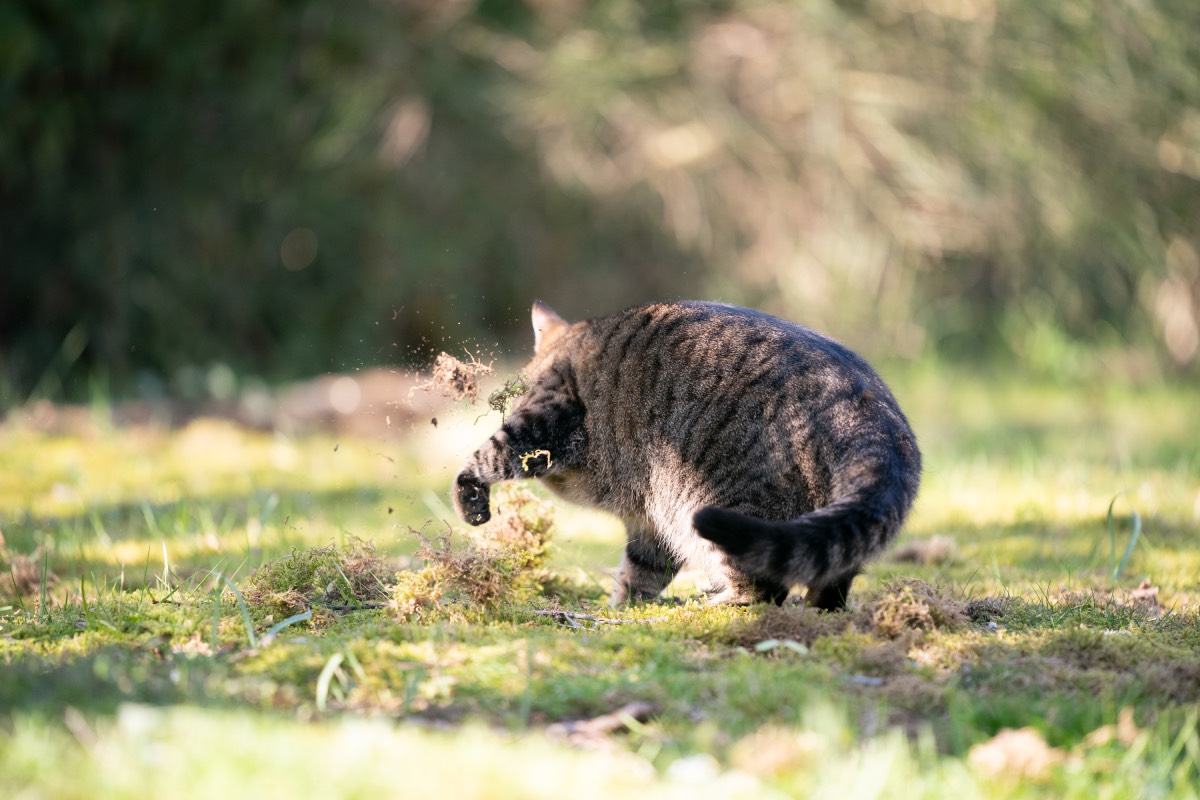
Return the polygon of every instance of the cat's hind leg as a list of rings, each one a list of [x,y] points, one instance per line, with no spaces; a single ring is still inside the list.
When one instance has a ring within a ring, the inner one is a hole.
[[[851,584],[859,572],[855,570],[841,576],[822,586],[810,586],[806,594],[806,605],[828,611],[836,611],[845,609]]]
[[[610,606],[614,607],[632,601],[654,600],[679,572],[679,563],[656,539],[655,535],[650,529],[629,525],[629,536],[624,555],[616,576],[616,584],[610,597]]]
[[[755,580],[729,567],[718,579],[713,581],[707,592],[709,604],[749,605],[759,603],[771,603],[782,606],[788,595],[789,587],[779,584]]]

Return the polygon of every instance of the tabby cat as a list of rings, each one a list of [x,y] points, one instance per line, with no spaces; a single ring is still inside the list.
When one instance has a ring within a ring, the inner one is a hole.
[[[889,389],[861,357],[821,334],[769,315],[731,306],[699,302],[654,303],[571,325],[540,301],[533,306],[535,354],[525,372],[530,388],[496,432],[467,461],[452,487],[455,507],[465,521],[476,526],[490,519],[489,494],[491,483],[535,476],[565,499],[611,511],[624,520],[628,537],[611,604],[656,597],[685,564],[708,575],[711,603],[782,602],[792,586],[807,586],[807,603],[826,610],[843,609],[852,580],[897,534],[916,496],[922,463],[914,435]]]

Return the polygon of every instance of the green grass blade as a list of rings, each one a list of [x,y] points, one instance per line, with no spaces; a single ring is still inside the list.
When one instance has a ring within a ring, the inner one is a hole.
[[[148,578],[149,574],[149,564],[151,551],[149,545],[147,545],[146,556],[143,573],[141,594],[139,598],[139,607],[147,591],[149,591],[149,582]]]
[[[157,537],[161,535],[156,516],[152,507],[148,502],[142,501],[140,508],[150,536]]]
[[[222,581],[232,590],[235,595],[244,623],[248,641],[251,648],[258,647],[258,640],[254,632],[254,627],[248,609],[248,607],[241,593],[233,583],[227,577],[217,571],[214,575],[218,581]]]
[[[1120,497],[1120,492],[1111,499],[1107,512],[1107,527],[1110,544],[1110,569],[1115,579],[1116,576],[1116,543],[1114,514],[1113,513],[1116,500]]]
[[[277,493],[272,492],[267,497],[258,515],[258,520],[260,528],[265,527],[267,520],[278,506],[280,499]]]
[[[272,626],[264,635],[261,640],[264,645],[269,639],[273,639],[280,631],[294,624],[305,621],[311,620],[313,615],[311,609],[308,609],[303,612],[291,616]]]
[[[214,598],[213,621],[213,628],[211,644],[211,650],[214,655],[218,652],[219,644],[219,629],[221,605],[221,583],[216,581],[213,591]],[[219,575],[218,572],[213,574]]]
[[[161,580],[163,587],[170,589],[170,584],[169,580],[170,576],[170,572],[167,546],[164,538],[162,541],[163,565],[163,572]]]
[[[48,613],[48,549],[43,551],[43,558],[39,584],[40,602],[38,613],[38,617],[40,621],[44,621]]]
[[[1140,514],[1135,511],[1132,512],[1133,528],[1131,535],[1123,555],[1115,571],[1114,578],[1120,577],[1132,554],[1134,548],[1140,539],[1142,528],[1142,520]]]
[[[1132,554],[1134,548],[1141,536],[1142,526],[1141,518],[1136,510],[1132,512],[1133,528],[1121,559],[1117,561],[1116,548],[1116,522],[1114,514],[1115,502],[1126,492],[1122,491],[1113,496],[1107,509],[1106,522],[1110,546],[1110,574],[1113,580],[1119,579]]]
[[[358,679],[364,682],[368,679],[365,671],[360,662],[354,654],[352,650],[348,649],[344,651],[345,653],[347,662]]]
[[[80,573],[80,597],[85,619],[89,628],[93,627],[93,623],[86,595],[85,578],[84,574]]]
[[[347,592],[342,597],[344,603],[348,605],[357,603],[354,593],[353,586],[339,565],[335,562],[333,565],[347,588]]]
[[[327,661],[318,677],[316,688],[316,703],[318,710],[322,712],[326,710],[328,696],[332,680],[337,670],[345,659],[345,654],[339,651],[331,656]]]
[[[14,600],[22,612],[28,613],[23,600],[19,592],[17,592],[16,588],[19,584],[16,576],[15,569],[10,562],[9,568],[9,572],[14,590]]]

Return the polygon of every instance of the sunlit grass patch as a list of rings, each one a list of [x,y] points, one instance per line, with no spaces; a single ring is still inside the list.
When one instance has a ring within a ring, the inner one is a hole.
[[[457,745],[512,752],[513,769],[557,769],[575,757],[554,736],[592,718],[606,720],[601,735],[575,741],[633,758],[642,777],[630,785],[658,793],[742,780],[747,796],[869,791],[879,796],[1094,797],[1100,780],[1121,788],[1156,780],[1164,796],[1186,797],[1195,775],[1186,710],[1199,700],[1200,600],[1196,471],[1174,442],[1184,400],[1163,389],[1148,392],[1149,415],[1130,423],[1136,398],[1116,392],[1092,397],[1084,424],[1071,418],[1074,390],[1042,385],[1028,398],[1007,381],[943,374],[940,383],[899,380],[896,388],[925,445],[927,468],[920,501],[899,544],[952,540],[947,557],[877,560],[854,585],[847,613],[826,614],[799,606],[708,607],[685,575],[662,601],[609,610],[605,602],[624,533],[613,518],[560,505],[542,491],[497,492],[494,527],[457,533],[449,549],[428,541],[454,523],[447,498],[458,442],[484,437],[471,415],[442,414],[439,426],[390,443],[317,437],[281,438],[209,422],[186,431],[103,432],[89,442],[0,427],[0,536],[0,729],[24,725],[30,741],[57,741],[65,706],[76,708],[121,764],[144,740],[126,737],[120,711],[129,702],[167,706],[157,724],[172,730],[176,705],[203,705],[214,720],[234,708],[255,712],[234,725],[296,743],[287,720],[317,720],[307,729],[317,745],[360,715],[391,720],[379,730],[443,765]],[[1021,746],[1051,753],[1045,769],[1018,779]],[[211,745],[214,763],[238,744],[236,735]],[[416,726],[446,728],[445,739],[424,741]],[[14,757],[0,745],[0,780]],[[401,600],[415,600],[418,613],[401,613]],[[21,589],[6,587],[17,565]],[[162,746],[183,746],[172,732]]]

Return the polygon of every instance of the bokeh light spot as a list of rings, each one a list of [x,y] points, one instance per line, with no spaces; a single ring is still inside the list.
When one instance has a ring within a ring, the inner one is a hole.
[[[291,271],[298,271],[307,267],[315,260],[318,249],[318,241],[314,232],[307,228],[296,228],[289,232],[284,238],[281,244],[280,251],[281,260],[285,268]]]

